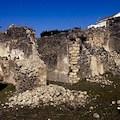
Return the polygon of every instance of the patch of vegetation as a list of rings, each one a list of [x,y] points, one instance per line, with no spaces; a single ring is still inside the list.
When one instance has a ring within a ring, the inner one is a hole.
[[[44,31],[39,35],[42,37],[46,36],[50,36],[56,34],[63,32],[67,32],[69,30],[54,30],[50,31]]]
[[[77,29],[81,30],[81,27],[75,27],[72,29]]]
[[[15,91],[15,86],[11,84],[0,84],[0,101],[1,103],[6,101],[6,99],[9,95],[13,94],[11,93]]]

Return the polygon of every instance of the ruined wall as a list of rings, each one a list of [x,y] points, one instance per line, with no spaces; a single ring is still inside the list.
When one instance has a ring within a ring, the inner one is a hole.
[[[116,18],[109,19],[107,22],[107,23],[106,27],[102,27],[94,28],[86,29],[85,32],[88,39],[88,43],[91,44],[92,47],[98,46],[100,47],[104,47],[105,50],[109,52],[113,51],[116,50],[114,51],[119,51],[120,49],[119,45],[120,47],[120,17],[116,17]]]
[[[109,71],[115,75],[120,76],[120,37],[120,18],[110,19],[107,23],[107,27],[94,28],[86,29],[74,29],[54,35],[42,37],[36,40],[35,31],[26,27],[18,26],[13,25],[9,27],[9,29],[4,32],[0,32],[0,73],[3,77],[4,82],[8,82],[16,85],[17,91],[24,91],[27,89],[31,89],[36,86],[46,85],[46,71],[47,73],[47,80],[65,82],[71,83],[75,83],[82,79],[89,78],[102,75],[104,72]]]
[[[88,40],[87,39],[87,43],[91,44],[92,48],[93,47],[99,46],[99,47],[106,44],[107,39],[108,39],[110,34],[107,28],[105,27],[97,27],[99,28],[94,28],[86,29],[85,32],[86,36]]]
[[[108,43],[107,43],[109,47],[109,50],[112,51],[114,50],[118,52],[120,51],[120,17],[116,17],[116,18],[109,19],[109,21],[107,23],[107,27],[109,31],[110,34],[108,39]]]
[[[0,67],[1,73],[3,76],[3,82],[6,82],[11,83],[15,85],[18,92],[22,92],[28,89],[31,89],[36,86],[46,85],[46,67],[44,63],[39,57],[39,55],[37,49],[36,39],[36,35],[35,31],[26,27],[11,25],[5,32],[1,32],[0,35]]]
[[[68,43],[66,38],[67,36],[67,34],[61,33],[62,34],[58,34],[53,36],[45,37],[38,39],[38,49],[39,53],[43,56],[39,57],[44,61],[45,61],[45,63],[47,67],[47,79],[52,81],[56,81],[67,82],[68,80],[69,65],[68,54]]]
[[[60,34],[58,34],[50,36],[43,37],[39,39],[38,40],[38,50],[41,55],[41,59],[44,60],[47,66],[47,80],[56,81],[72,83],[75,83],[79,81],[80,79],[77,74],[80,68],[80,65],[78,64],[80,57],[80,48],[82,44],[80,36],[83,34],[81,30],[71,30],[67,32],[63,32]]]
[[[114,75],[119,76],[120,71],[119,64],[119,59],[120,53],[119,55],[120,47],[120,40],[119,36],[120,26],[120,18],[112,18],[114,19],[109,19],[107,23],[107,27],[105,28],[106,27],[95,28],[87,29],[83,30],[85,31],[86,40],[83,45],[83,48],[81,52],[81,57],[83,56],[82,54],[83,52],[85,57],[86,55],[86,59],[84,56],[85,60],[90,62],[85,62],[87,68],[89,69],[87,73],[84,71],[86,71],[85,69],[80,69],[79,73],[80,77],[82,75],[84,79],[85,76],[83,75],[84,73],[85,72],[87,78],[88,76],[89,78],[91,74],[92,76],[92,77],[101,75],[102,74],[107,71],[109,71],[113,73]],[[80,61],[85,61],[82,59],[81,59]],[[91,73],[90,75],[90,71],[91,69]],[[80,62],[81,65],[82,62]],[[82,70],[83,72],[81,72]]]
[[[89,78],[102,75],[103,74],[107,71],[111,72],[115,75],[119,76],[120,70],[120,63],[119,59],[120,57],[119,53],[120,47],[119,41],[120,37],[119,38],[120,24],[120,18],[113,18],[115,19],[110,19],[107,23],[107,27],[103,27],[86,29],[76,29],[70,30],[66,32],[48,37],[43,37],[38,40],[38,45],[39,47],[38,52],[44,56],[44,61],[46,61],[47,67],[48,76],[47,77],[48,80],[75,83],[85,78]],[[50,65],[53,65],[53,69],[51,69]],[[63,78],[61,77],[57,77],[59,76],[63,76]]]

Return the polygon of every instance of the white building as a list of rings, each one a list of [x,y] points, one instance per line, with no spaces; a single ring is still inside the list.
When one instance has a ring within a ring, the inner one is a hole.
[[[107,20],[112,18],[119,17],[120,17],[120,13],[115,14],[113,15],[102,19],[97,22],[97,25],[90,25],[89,24],[88,29],[94,27],[94,28],[101,27],[105,26],[106,27]]]

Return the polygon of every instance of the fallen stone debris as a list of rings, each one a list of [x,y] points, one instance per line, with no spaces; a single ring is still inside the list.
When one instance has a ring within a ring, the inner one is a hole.
[[[20,93],[14,96],[9,98],[9,101],[8,106],[11,107],[16,106],[14,105],[28,106],[33,107],[40,106],[42,102],[42,105],[50,105],[54,106],[62,104],[66,104],[74,107],[79,106],[84,106],[87,101],[88,96],[87,91],[81,92],[83,91],[78,91],[66,89],[64,87],[56,85],[50,84],[50,85],[38,87],[30,91],[30,90],[25,91],[27,92]]]
[[[106,78],[102,77],[97,77],[99,78],[95,77],[90,77],[92,78],[87,78],[86,81],[94,83],[98,83],[104,85],[112,85],[113,81],[107,80]]]
[[[98,113],[94,113],[93,116],[94,118],[99,119],[100,117]]]

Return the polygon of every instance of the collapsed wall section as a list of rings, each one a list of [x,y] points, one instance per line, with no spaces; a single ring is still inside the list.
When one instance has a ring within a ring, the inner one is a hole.
[[[31,89],[35,87],[36,86],[46,85],[46,67],[44,63],[39,57],[39,55],[37,49],[36,39],[36,35],[35,31],[26,27],[11,25],[5,32],[1,32],[0,35],[0,58],[1,56],[0,63],[0,67],[1,73],[3,76],[3,82],[6,82],[14,84],[16,86],[17,92],[22,92],[28,89]]]

